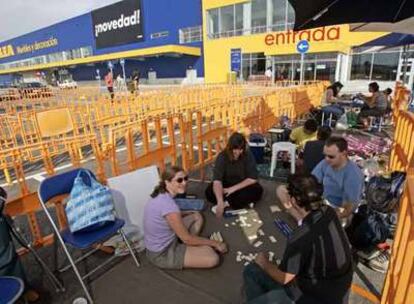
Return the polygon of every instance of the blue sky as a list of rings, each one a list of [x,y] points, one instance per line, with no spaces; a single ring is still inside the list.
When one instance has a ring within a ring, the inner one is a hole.
[[[6,40],[25,34],[44,27],[64,20],[73,17],[86,13],[94,9],[113,3],[121,0],[12,0],[0,0],[0,42]]]

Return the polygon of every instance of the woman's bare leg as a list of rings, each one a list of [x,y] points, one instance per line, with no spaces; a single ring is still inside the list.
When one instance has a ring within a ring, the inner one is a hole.
[[[187,246],[185,255],[184,264],[184,268],[211,268],[217,266],[219,262],[219,256],[211,247],[207,246]],[[204,220],[200,212],[183,212],[183,222],[186,227],[191,234],[195,235],[199,235],[203,226]]]
[[[219,264],[219,256],[211,247],[207,246],[187,246],[184,261],[184,268],[213,268]]]
[[[184,212],[182,215],[182,219],[185,226],[188,230],[190,234],[195,235],[199,235],[201,231],[204,221],[204,220],[200,212]]]

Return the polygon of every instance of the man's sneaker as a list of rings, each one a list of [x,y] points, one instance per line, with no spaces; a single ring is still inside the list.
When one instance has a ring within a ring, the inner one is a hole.
[[[378,272],[384,273],[387,271],[389,263],[390,255],[388,251],[383,251],[376,257],[367,261],[366,266],[371,269]]]
[[[214,205],[211,209],[212,213],[215,214],[216,214],[217,205]],[[230,204],[226,201],[224,201],[224,208],[230,207]]]
[[[356,253],[359,258],[366,262],[377,257],[377,256],[381,254],[381,251],[375,248],[376,249],[362,250],[358,250]]]

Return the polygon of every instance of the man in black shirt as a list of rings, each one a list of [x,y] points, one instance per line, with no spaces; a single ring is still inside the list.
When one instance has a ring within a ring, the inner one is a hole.
[[[340,304],[347,303],[353,274],[352,257],[349,242],[334,210],[328,206],[322,205],[322,187],[313,176],[301,176],[295,175],[289,178],[288,189],[291,200],[285,204],[285,208],[300,224],[289,237],[284,255],[279,266],[271,264],[265,254],[260,253],[256,259],[256,263],[252,263],[245,268],[244,275],[248,303],[299,303]]]
[[[303,153],[303,157],[304,169],[306,173],[311,173],[318,163],[324,159],[324,155],[323,151],[326,140],[330,137],[332,132],[330,127],[326,126],[321,126],[323,127],[319,127],[317,134],[317,140],[312,141],[308,141],[305,145]]]

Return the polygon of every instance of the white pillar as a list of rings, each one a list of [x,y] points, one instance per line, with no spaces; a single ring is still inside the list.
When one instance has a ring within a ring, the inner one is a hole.
[[[249,2],[244,4],[243,5],[243,10],[244,14],[243,25],[244,35],[248,35],[251,34],[251,3]]]
[[[351,70],[352,59],[352,55],[348,54],[341,54],[341,66],[339,78],[338,78],[340,82],[345,83],[350,80]]]
[[[341,54],[338,53],[336,63],[335,77],[335,81],[340,81],[342,68],[341,63],[342,63],[341,56],[342,58]]]

